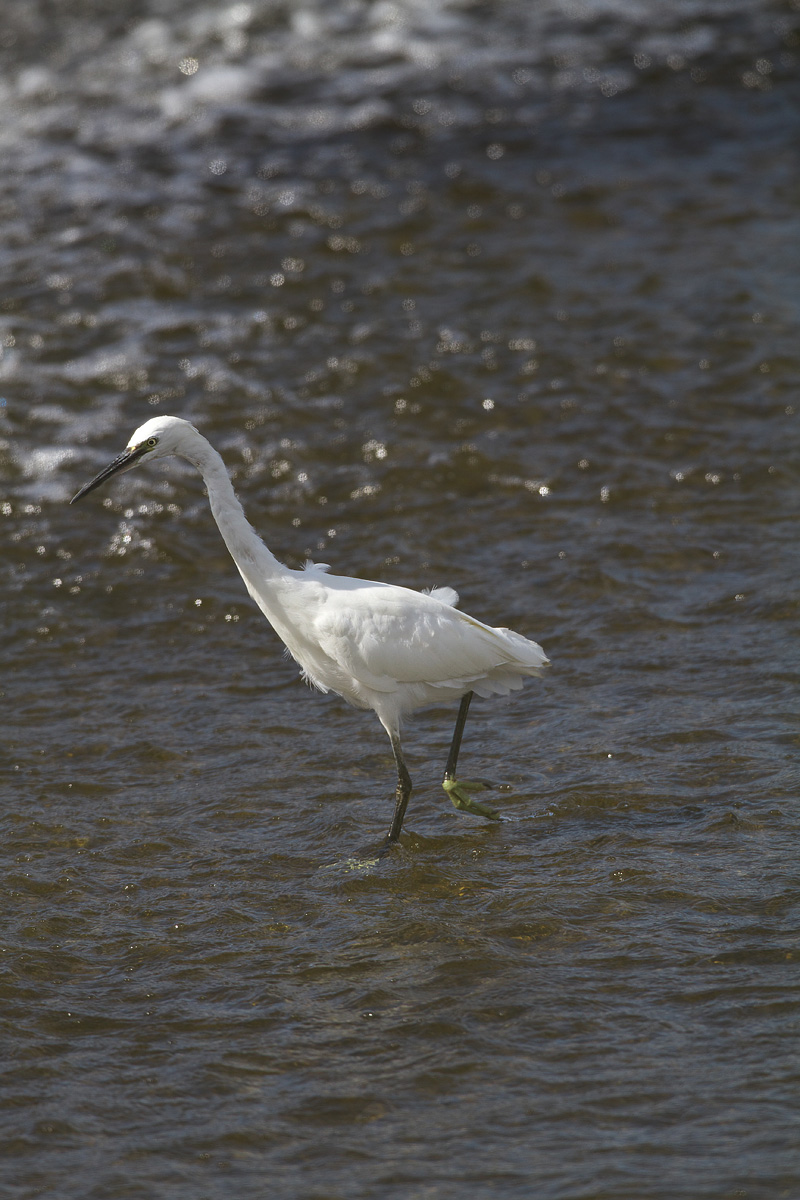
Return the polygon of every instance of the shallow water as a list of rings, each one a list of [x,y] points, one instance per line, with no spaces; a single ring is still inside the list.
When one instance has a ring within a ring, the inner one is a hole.
[[[5,1186],[18,1197],[454,1198],[469,1195],[566,1200],[768,1200],[800,1194],[797,1142],[797,767],[797,78],[800,14],[795,4],[674,4],[346,4],[124,5],[108,13],[27,7],[5,17],[3,73],[0,416],[5,630],[2,873],[3,1146]],[[439,786],[455,710],[428,710],[409,723],[405,742],[415,787],[400,848],[376,864],[394,801],[391,750],[376,718],[307,692],[240,584],[192,470],[176,462],[141,468],[69,508],[65,502],[158,411],[190,417],[223,453],[250,519],[290,566],[312,555],[340,572],[417,586],[455,585],[468,612],[541,641],[553,666],[512,700],[474,703],[460,760],[465,773],[495,778],[501,824],[458,815]]]

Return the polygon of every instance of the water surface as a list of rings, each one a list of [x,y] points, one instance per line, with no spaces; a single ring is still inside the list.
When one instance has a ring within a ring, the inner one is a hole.
[[[797,74],[800,16],[794,4],[633,4],[253,3],[223,8],[176,3],[22,9],[6,17],[0,48],[3,66],[0,416],[5,633],[2,867],[3,1159],[9,1195],[67,1198],[510,1198],[546,1200],[773,1200],[797,1195],[797,547]],[[374,866],[392,811],[392,752],[376,718],[309,692],[241,586],[192,469],[176,462],[131,472],[69,509],[67,499],[123,447],[135,426],[160,411],[191,418],[222,452],[249,517],[281,560],[418,587],[451,584],[468,612],[541,641],[553,664],[513,700],[473,704],[461,767],[499,782],[500,824],[458,815],[439,786],[456,711],[432,708],[409,723],[405,744],[416,787],[398,851]]]

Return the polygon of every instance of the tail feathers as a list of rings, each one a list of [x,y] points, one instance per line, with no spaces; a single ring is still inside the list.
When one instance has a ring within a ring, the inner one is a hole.
[[[495,664],[472,672],[468,670],[454,674],[451,678],[437,681],[428,681],[429,686],[441,691],[462,690],[467,686],[479,696],[505,695],[522,687],[526,677],[540,675],[549,662],[542,648],[538,644],[507,628],[493,628],[483,627],[492,638],[492,648],[495,656]]]
[[[504,676],[497,674],[476,682],[472,689],[478,697],[485,698],[497,695],[505,696],[514,691],[522,690],[524,679],[521,675],[508,674]]]
[[[463,694],[466,689],[473,691],[478,697],[485,698],[498,695],[505,696],[522,688],[526,677],[530,674],[522,675],[512,669],[505,670],[498,668],[489,674],[473,679],[466,679],[429,685],[444,694],[442,699],[446,699],[448,691]]]
[[[548,665],[549,661],[540,645],[509,629],[503,627],[495,629],[514,649],[514,658],[508,662],[509,667],[517,666],[524,669],[537,669]]]

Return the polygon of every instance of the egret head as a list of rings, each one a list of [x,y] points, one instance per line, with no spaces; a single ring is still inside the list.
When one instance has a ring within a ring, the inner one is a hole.
[[[173,416],[157,416],[147,421],[134,432],[125,450],[119,455],[102,471],[76,494],[69,503],[73,503],[113,476],[125,472],[143,461],[183,453],[199,434],[189,422]]]

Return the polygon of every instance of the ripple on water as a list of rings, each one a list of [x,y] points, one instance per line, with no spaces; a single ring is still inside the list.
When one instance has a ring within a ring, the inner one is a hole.
[[[4,15],[8,169],[0,181],[6,287],[0,300],[0,453],[5,605],[2,1000],[9,1184],[25,1195],[210,1197],[279,1195],[579,1197],[691,1200],[799,1194],[794,1132],[797,885],[785,852],[797,840],[793,620],[796,402],[794,151],[797,13],[765,4],[652,6],[604,17],[556,6],[297,5],[284,11],[257,1],[206,12],[186,3],[104,17],[63,11],[56,48],[48,14],[31,5]],[[324,560],[336,571],[420,587],[455,586],[466,610],[542,641],[553,668],[509,703],[474,703],[461,756],[470,774],[499,781],[500,823],[456,813],[439,785],[455,714],[446,707],[418,715],[404,734],[415,788],[400,846],[378,860],[394,802],[392,752],[375,718],[306,692],[241,586],[188,465],[131,473],[72,510],[65,503],[154,412],[192,418],[222,451],[249,517],[283,561]]]

